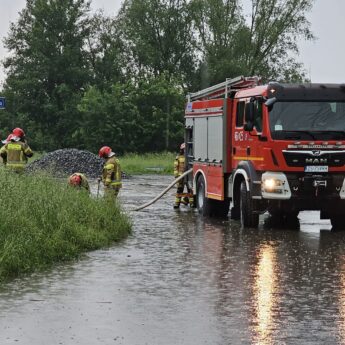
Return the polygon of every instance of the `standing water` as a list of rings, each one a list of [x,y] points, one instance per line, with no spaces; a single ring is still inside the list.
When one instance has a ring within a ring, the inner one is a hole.
[[[261,344],[345,344],[345,233],[331,233],[329,221],[320,221],[317,212],[301,213],[299,229],[270,229],[269,219],[262,219],[259,230],[240,228],[238,222],[202,219],[195,210],[181,206],[180,210],[173,210],[174,196],[172,191],[157,203],[139,212],[129,212],[133,222],[133,235],[110,248],[89,253],[78,262],[58,266],[47,272],[40,272],[2,285],[0,292],[0,344],[79,344],[168,345],[179,344],[192,345]],[[141,176],[125,181],[119,197],[124,209],[131,209],[152,199],[172,181],[170,176]]]

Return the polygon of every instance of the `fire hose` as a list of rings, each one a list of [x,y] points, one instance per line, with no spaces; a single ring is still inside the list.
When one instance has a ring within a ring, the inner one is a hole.
[[[190,169],[177,178],[164,190],[156,197],[150,201],[136,208],[131,210],[132,211],[138,211],[147,207],[151,205],[157,201],[172,188],[174,187],[174,185],[184,178],[187,175],[193,171],[193,169]]]

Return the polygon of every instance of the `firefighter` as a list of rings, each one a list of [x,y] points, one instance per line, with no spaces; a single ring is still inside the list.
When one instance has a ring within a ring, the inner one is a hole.
[[[73,173],[68,179],[68,184],[71,186],[76,187],[76,188],[85,190],[90,193],[90,189],[88,181],[85,175],[81,173]]]
[[[20,128],[15,128],[12,132],[12,136],[9,142],[5,143],[5,144],[0,150],[0,154],[7,168],[9,168],[17,172],[21,172],[23,171],[28,159],[33,156],[33,153],[26,141],[24,131]]]
[[[187,183],[183,180],[182,180],[177,183],[177,188],[174,207],[175,209],[179,208],[181,202],[186,205],[190,204],[191,208],[192,207],[194,206],[194,202],[192,190],[189,187]],[[182,175],[185,171],[185,143],[180,144],[180,149],[179,154],[176,158],[174,162],[174,174],[175,178],[176,178]],[[188,194],[189,194],[188,197],[182,195],[184,190],[184,186],[186,186]]]
[[[6,139],[1,141],[3,145],[4,143],[4,145],[8,143],[9,143],[14,136],[11,132],[7,137]],[[6,163],[6,157],[4,158],[2,158],[3,165],[6,165],[7,161]]]
[[[106,159],[105,163],[103,167],[102,178],[101,178],[105,188],[104,191],[105,197],[112,198],[116,198],[122,186],[121,177],[121,169],[119,161],[116,157],[115,154],[109,146],[103,146],[99,151],[99,157]]]

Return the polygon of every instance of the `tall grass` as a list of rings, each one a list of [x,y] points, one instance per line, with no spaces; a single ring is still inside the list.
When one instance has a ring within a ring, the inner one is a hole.
[[[86,192],[73,189],[64,183],[58,182],[46,176],[33,176],[19,175],[0,169],[0,182],[1,186],[0,201],[0,280],[26,272],[49,266],[53,263],[72,259],[77,257],[83,252],[106,246],[124,237],[130,232],[131,226],[129,219],[124,215],[116,204],[102,199],[91,198]]]
[[[177,154],[166,152],[164,153],[151,153],[139,155],[137,154],[127,154],[124,156],[119,158],[122,170],[129,174],[145,174],[149,173],[168,174],[172,174],[173,172],[174,160]]]

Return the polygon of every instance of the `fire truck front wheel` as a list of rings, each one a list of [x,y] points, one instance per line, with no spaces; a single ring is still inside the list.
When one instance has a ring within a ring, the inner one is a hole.
[[[259,220],[259,215],[260,214],[252,212],[254,211],[254,204],[249,191],[247,191],[247,189],[245,181],[242,181],[240,188],[240,215],[241,227],[250,227],[255,228],[258,226]]]

